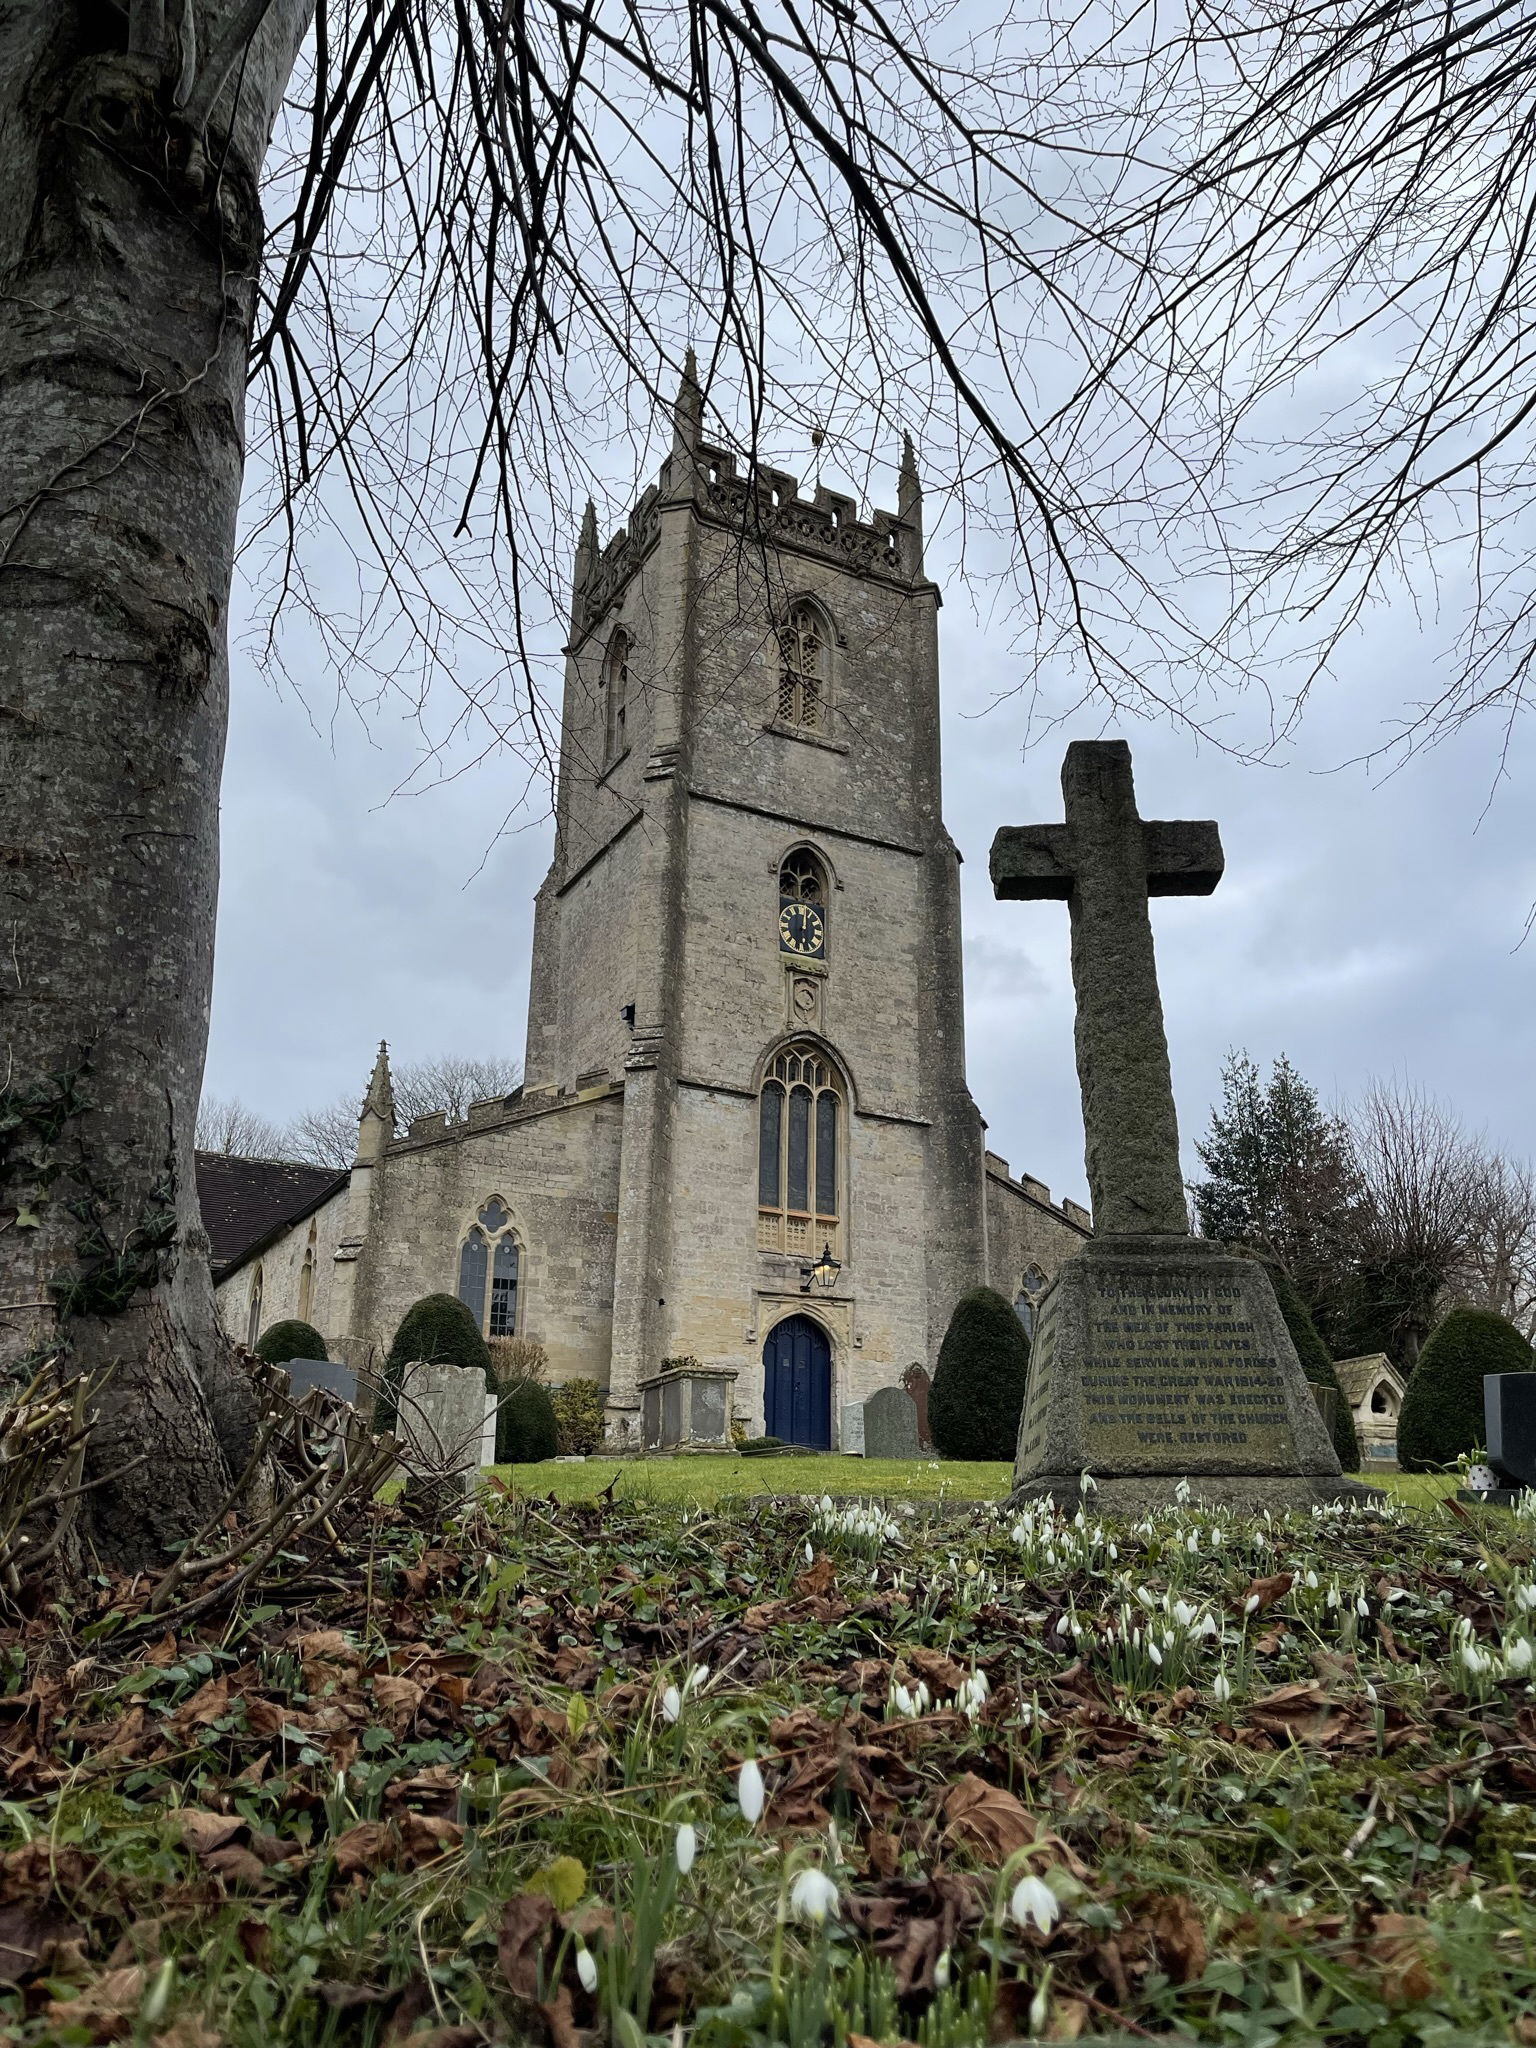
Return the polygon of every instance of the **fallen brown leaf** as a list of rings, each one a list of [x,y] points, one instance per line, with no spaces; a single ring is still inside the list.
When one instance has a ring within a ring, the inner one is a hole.
[[[393,1847],[392,1831],[387,1823],[375,1821],[356,1822],[333,1842],[333,1852],[338,1873],[345,1877],[374,1871],[390,1860]]]
[[[551,1901],[541,1894],[516,1894],[505,1902],[498,1931],[498,1960],[503,1977],[512,1993],[527,1999],[537,2000],[541,1991],[542,1963],[547,1942],[555,1920],[555,1909]]]
[[[1200,1914],[1188,1897],[1174,1894],[1152,1900],[1150,1931],[1164,1969],[1174,1983],[1191,1983],[1204,1974],[1208,1960],[1207,1936]]]
[[[1014,1853],[1035,1841],[1039,1829],[1032,1815],[1012,1793],[986,1782],[974,1773],[967,1773],[949,1788],[941,1802],[951,1836],[978,1851],[989,1864],[1000,1867]]]

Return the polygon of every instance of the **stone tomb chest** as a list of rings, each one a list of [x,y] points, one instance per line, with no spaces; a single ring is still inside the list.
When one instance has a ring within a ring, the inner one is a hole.
[[[638,1383],[642,1406],[642,1442],[645,1450],[704,1449],[718,1450],[730,1448],[733,1388],[738,1375],[734,1368],[709,1366],[694,1361],[662,1372]]]

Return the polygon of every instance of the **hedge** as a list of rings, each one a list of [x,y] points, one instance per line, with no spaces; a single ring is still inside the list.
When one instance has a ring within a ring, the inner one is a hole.
[[[1029,1340],[1013,1307],[994,1289],[982,1286],[962,1295],[954,1310],[939,1353],[927,1404],[932,1441],[943,1457],[964,1460],[1013,1461],[1028,1374]]]
[[[254,1348],[257,1357],[270,1364],[284,1364],[293,1359],[325,1361],[328,1355],[324,1339],[310,1324],[298,1319],[285,1319],[275,1323],[261,1335]]]
[[[1536,1371],[1536,1351],[1510,1322],[1489,1310],[1459,1308],[1451,1311],[1430,1335],[1409,1381],[1398,1420],[1397,1440],[1399,1468],[1407,1472],[1432,1472],[1452,1467],[1461,1455],[1485,1447],[1486,1437],[1483,1383],[1484,1375]]]

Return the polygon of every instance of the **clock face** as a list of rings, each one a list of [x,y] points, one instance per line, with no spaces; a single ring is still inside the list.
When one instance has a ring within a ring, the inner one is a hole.
[[[779,920],[781,950],[805,957],[819,956],[823,953],[825,933],[822,914],[813,904],[801,901],[783,903]]]

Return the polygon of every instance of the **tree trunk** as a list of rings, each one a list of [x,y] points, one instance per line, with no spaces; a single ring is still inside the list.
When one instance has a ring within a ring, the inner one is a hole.
[[[267,141],[314,0],[274,0],[238,74],[239,104],[223,94],[201,147],[174,109],[187,53],[159,18],[183,9],[114,0],[10,0],[0,11],[0,985],[7,1023],[0,1101],[0,1369],[61,1344],[81,1367],[112,1370],[92,1455],[91,1537],[104,1558],[149,1563],[217,1506],[251,1439],[250,1396],[218,1325],[194,1179],[193,1132],[205,1053],[217,883],[217,802],[226,724],[228,599],[243,460],[244,383],[261,240],[257,185]],[[196,0],[197,51],[212,50],[240,0]]]

